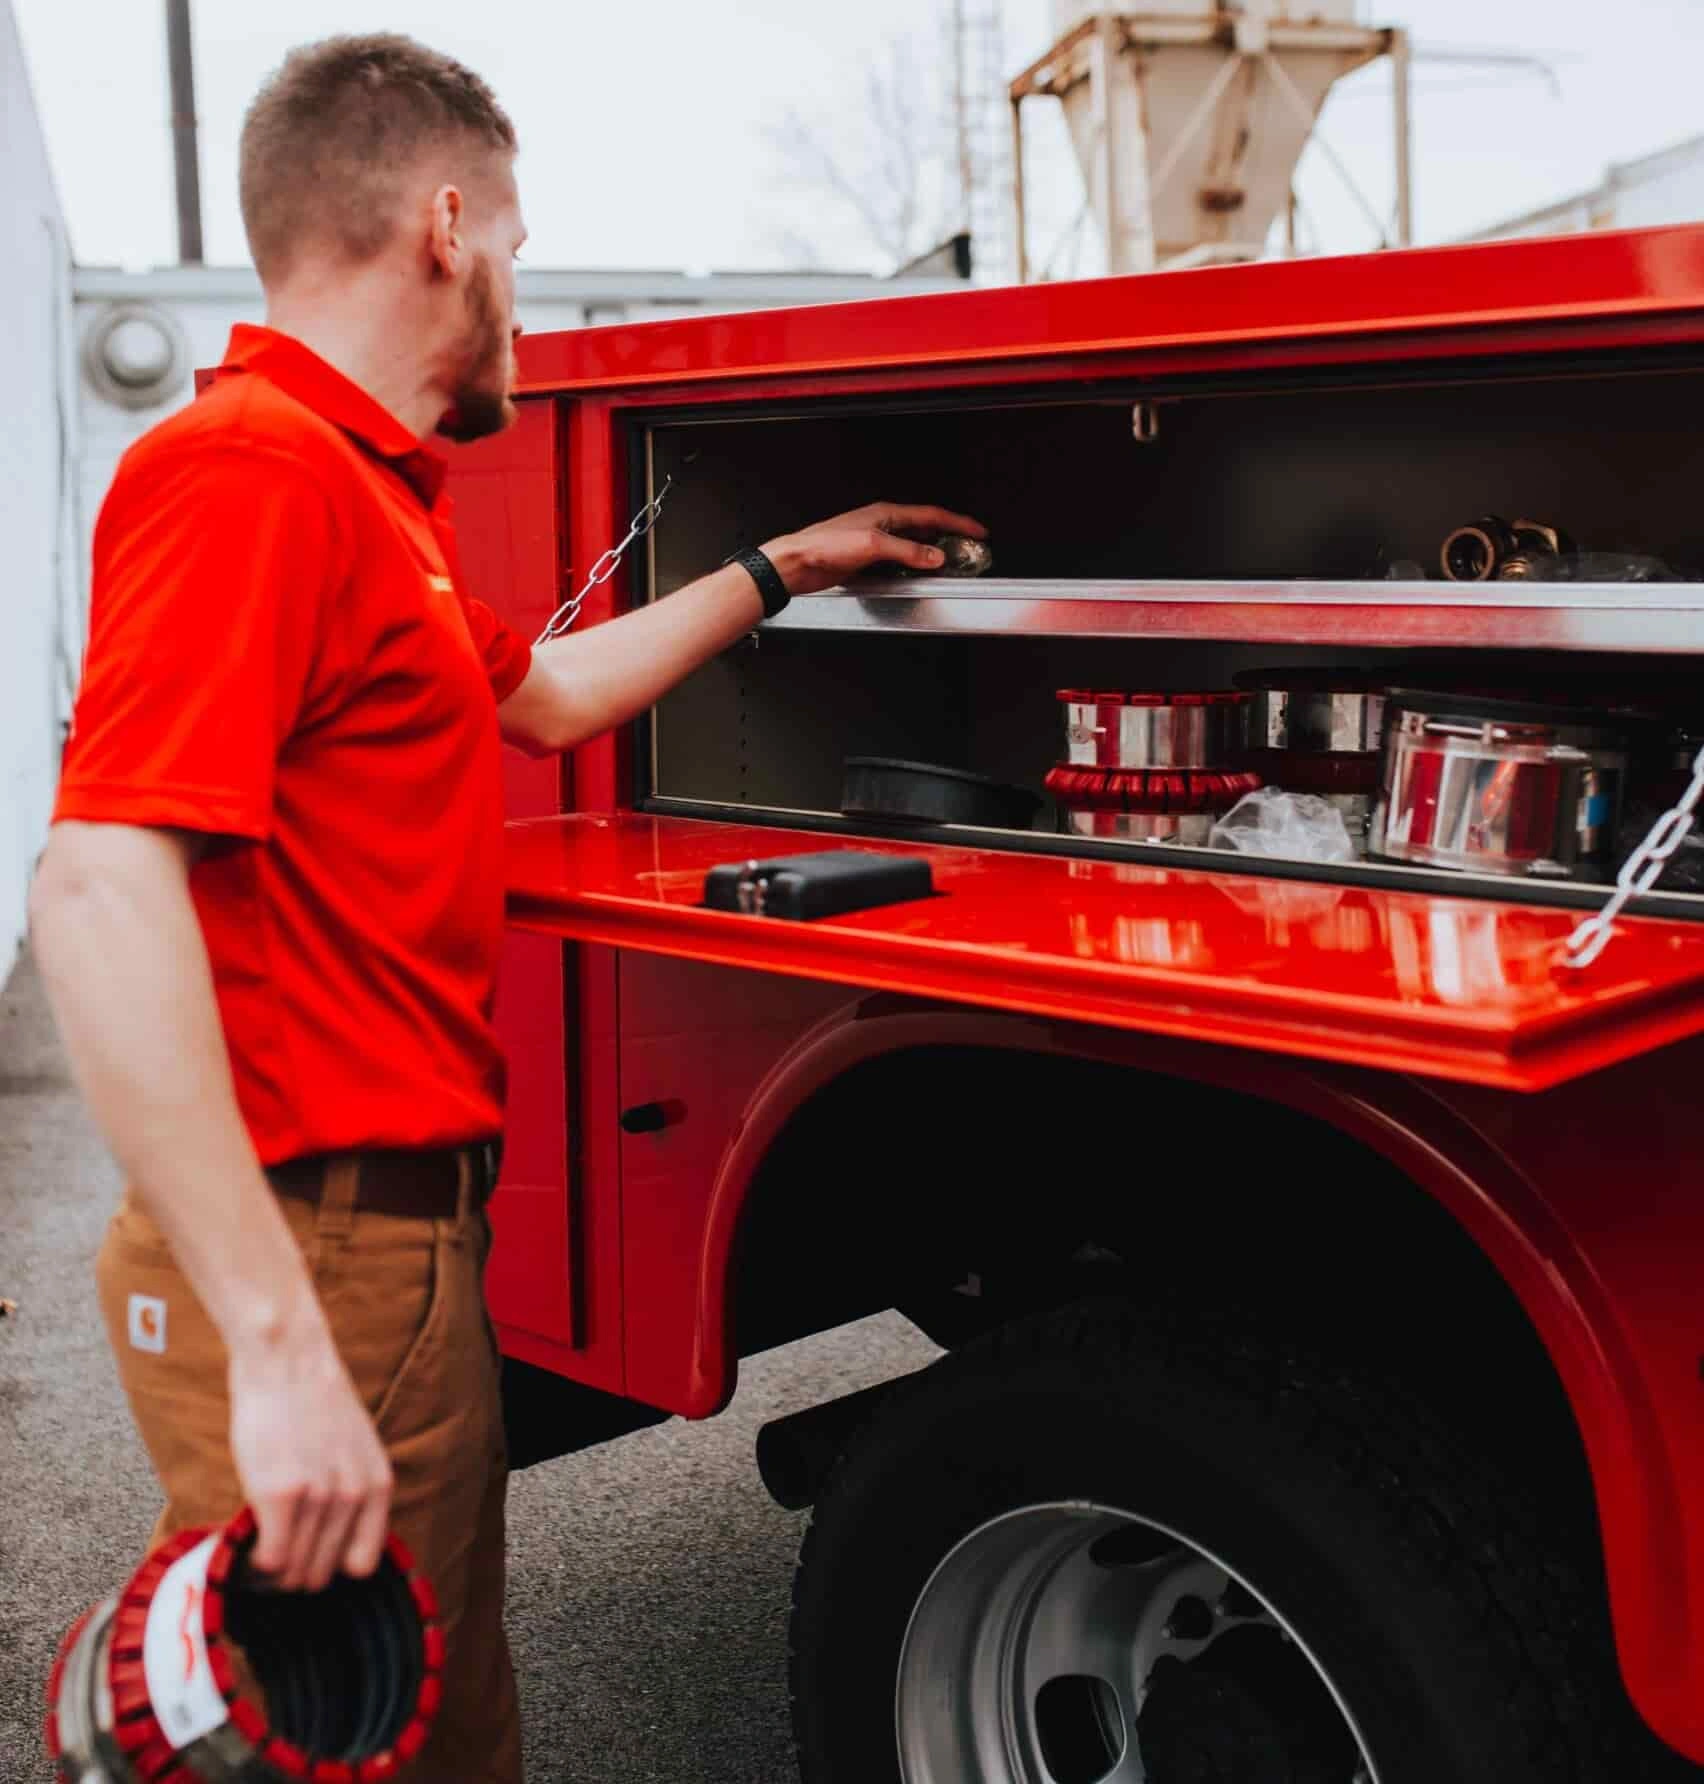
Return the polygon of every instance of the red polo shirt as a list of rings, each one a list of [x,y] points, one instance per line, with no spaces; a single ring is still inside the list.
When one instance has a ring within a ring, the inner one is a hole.
[[[90,640],[55,817],[187,830],[215,839],[190,880],[208,949],[241,1108],[263,1163],[334,1149],[443,1145],[490,1137],[500,1128],[504,1070],[490,1020],[503,916],[502,799],[496,707],[526,676],[530,648],[461,587],[443,460],[425,451],[392,414],[298,341],[266,329],[238,326],[216,380],[198,400],[151,431],[125,455],[97,522]]]

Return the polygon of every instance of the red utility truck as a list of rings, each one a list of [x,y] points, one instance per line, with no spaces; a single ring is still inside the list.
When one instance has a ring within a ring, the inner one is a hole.
[[[534,631],[645,515],[656,520],[586,599],[580,627],[659,598],[748,545],[874,498],[942,503],[986,521],[996,563],[981,579],[883,580],[796,602],[622,733],[510,772],[510,950],[500,1009],[512,1061],[512,1112],[490,1279],[518,1463],[727,1404],[742,1355],[895,1308],[944,1350],[923,1372],[767,1427],[758,1461],[782,1502],[814,1507],[796,1584],[791,1680],[806,1784],[1554,1784],[1694,1777],[1704,1757],[1704,878],[1686,843],[1603,933],[1576,938],[1655,819],[1684,796],[1704,714],[1704,229],[1676,229],[988,291],[550,335],[521,343],[520,425],[458,461],[460,527],[469,584]],[[763,862],[832,850],[926,861],[933,895],[796,920]],[[1277,789],[1278,854],[1227,847],[1223,809],[1252,785]],[[732,910],[705,901],[717,866],[741,882]]]

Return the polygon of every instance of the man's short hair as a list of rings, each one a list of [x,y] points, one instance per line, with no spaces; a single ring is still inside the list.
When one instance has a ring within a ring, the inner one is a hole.
[[[301,246],[329,247],[355,262],[370,260],[388,244],[398,222],[398,204],[404,179],[428,150],[467,146],[514,154],[515,129],[487,84],[467,67],[400,34],[338,36],[294,50],[258,93],[245,118],[240,151],[240,203],[251,252],[263,280],[280,278]]]

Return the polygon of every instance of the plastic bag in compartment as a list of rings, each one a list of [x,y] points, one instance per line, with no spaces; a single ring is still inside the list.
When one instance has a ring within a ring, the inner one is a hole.
[[[1696,819],[1655,883],[1655,891],[1704,892],[1704,833]],[[1616,859],[1622,863],[1637,849],[1664,814],[1665,808],[1638,800],[1628,806],[1617,832]]]
[[[1704,890],[1704,839],[1695,825],[1692,831],[1685,837],[1656,884],[1656,889],[1695,892]]]
[[[1526,578],[1540,581],[1596,583],[1657,583],[1677,580],[1676,574],[1666,562],[1653,556],[1622,552],[1581,552],[1557,556],[1535,554],[1526,561]]]
[[[1311,794],[1293,794],[1271,786],[1248,793],[1215,823],[1210,834],[1210,846],[1265,857],[1318,862],[1354,862],[1358,853],[1340,811],[1323,797]]]

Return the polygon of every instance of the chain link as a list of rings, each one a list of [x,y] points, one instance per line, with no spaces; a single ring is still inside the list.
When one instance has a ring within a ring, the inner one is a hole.
[[[1690,782],[1677,804],[1659,819],[1617,874],[1615,890],[1601,911],[1579,924],[1564,944],[1564,964],[1577,970],[1593,964],[1603,952],[1612,938],[1614,923],[1632,899],[1652,889],[1667,864],[1691,830],[1694,814],[1704,794],[1704,748],[1694,760]]]
[[[564,635],[574,624],[585,601],[593,590],[613,577],[632,545],[651,531],[660,516],[674,479],[670,475],[655,495],[636,515],[625,538],[614,547],[604,552],[593,566],[580,590],[558,608],[534,643],[539,645]]]

